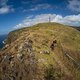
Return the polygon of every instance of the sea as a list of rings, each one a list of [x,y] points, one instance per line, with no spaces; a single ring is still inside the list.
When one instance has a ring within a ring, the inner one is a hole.
[[[0,49],[3,48],[4,45],[3,42],[7,37],[7,35],[0,35]]]

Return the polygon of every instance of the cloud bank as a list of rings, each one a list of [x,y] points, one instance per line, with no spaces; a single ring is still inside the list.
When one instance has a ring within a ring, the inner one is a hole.
[[[76,15],[71,15],[63,17],[62,15],[52,14],[41,14],[39,15],[35,15],[37,16],[32,15],[25,18],[22,22],[22,23],[19,24],[14,27],[14,29],[16,29],[30,26],[40,23],[49,22],[49,17],[51,22],[55,22],[67,25],[74,26],[80,26],[80,14]]]
[[[7,5],[8,0],[0,0],[0,14],[5,14],[6,13],[13,12],[15,10],[9,5]]]

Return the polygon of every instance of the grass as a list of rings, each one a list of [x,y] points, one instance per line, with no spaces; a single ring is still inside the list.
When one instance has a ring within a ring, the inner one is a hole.
[[[11,51],[13,53],[17,53],[16,49],[14,48],[15,46],[19,47],[21,43],[24,43],[22,42],[26,41],[26,39],[30,38],[33,42],[33,48],[34,48],[36,52],[36,58],[37,56],[38,60],[43,59],[43,61],[39,62],[39,64],[38,65],[42,67],[42,66],[46,65],[44,66],[49,66],[49,64],[55,65],[53,64],[58,63],[65,65],[67,65],[63,67],[69,68],[67,67],[72,68],[72,66],[68,66],[67,64],[73,64],[65,58],[64,57],[64,61],[63,62],[61,58],[63,58],[64,53],[62,51],[60,47],[61,47],[61,43],[64,48],[64,51],[65,49],[68,53],[70,51],[71,56],[77,60],[78,61],[80,60],[80,56],[79,58],[80,54],[79,55],[80,51],[80,32],[77,30],[73,28],[66,25],[64,25],[56,23],[41,23],[36,25],[26,28],[24,28],[10,32],[7,40],[7,44],[10,44],[12,46],[9,51]],[[51,51],[50,46],[55,39],[57,40],[57,48],[55,49],[57,53],[56,55],[55,51]],[[49,56],[48,54],[40,54],[40,51],[44,51],[45,50],[49,50],[50,52]],[[77,70],[76,73],[78,72]],[[73,73],[72,71],[71,73]],[[5,51],[6,53],[6,50]],[[77,59],[76,58],[77,56]]]

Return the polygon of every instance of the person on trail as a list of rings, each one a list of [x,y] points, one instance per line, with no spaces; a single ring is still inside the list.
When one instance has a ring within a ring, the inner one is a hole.
[[[55,45],[57,42],[58,41],[54,40],[51,45],[50,47],[52,51],[53,49],[54,51]]]

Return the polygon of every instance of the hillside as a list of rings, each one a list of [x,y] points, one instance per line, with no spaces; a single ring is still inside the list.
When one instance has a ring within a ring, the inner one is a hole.
[[[6,43],[6,44],[2,50],[1,49],[0,56],[0,79],[3,80],[80,80],[80,31],[77,30],[71,27],[64,25],[56,23],[41,23],[30,27],[24,28],[10,32],[7,38]]]

